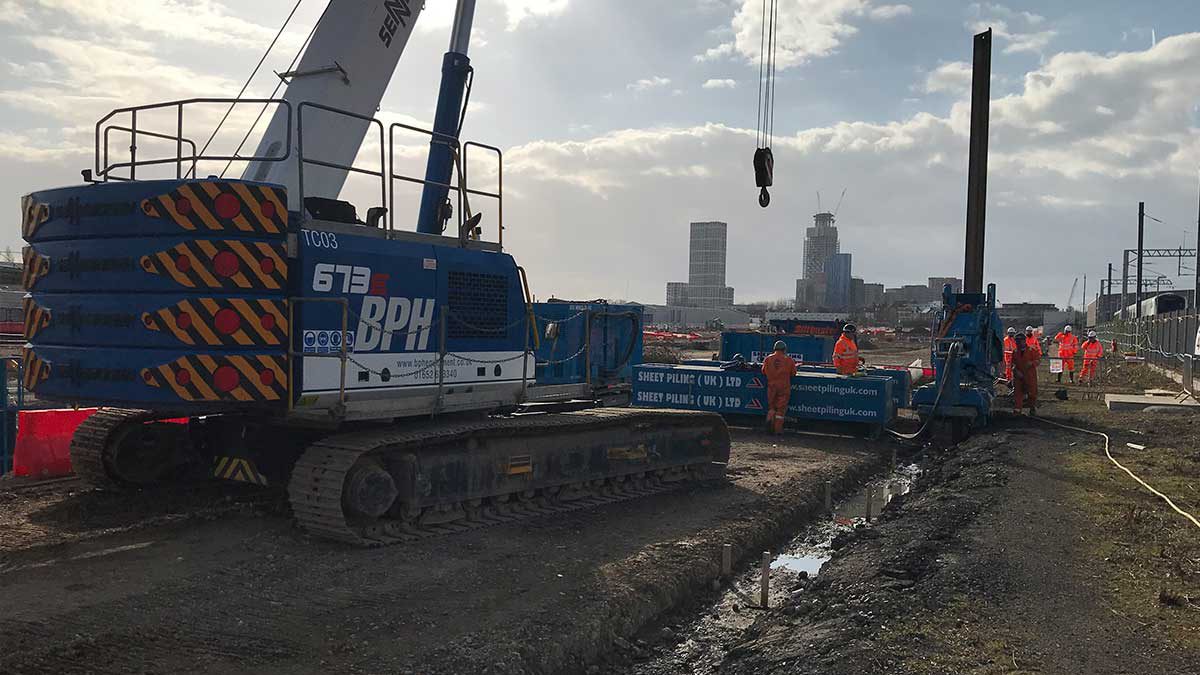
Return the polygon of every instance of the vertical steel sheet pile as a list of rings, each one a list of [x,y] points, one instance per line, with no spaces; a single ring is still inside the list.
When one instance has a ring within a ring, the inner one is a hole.
[[[634,405],[641,407],[705,410],[730,415],[765,416],[767,405],[765,375],[749,370],[724,370],[720,367],[687,365],[644,364],[634,367]],[[896,416],[892,377],[848,376],[826,373],[803,372],[792,377],[788,416],[794,418],[844,423],[861,423],[877,426],[887,425]]]

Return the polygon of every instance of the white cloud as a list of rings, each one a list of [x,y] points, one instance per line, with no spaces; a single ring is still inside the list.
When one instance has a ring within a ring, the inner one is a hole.
[[[732,55],[735,51],[735,45],[731,42],[727,42],[719,44],[715,47],[709,48],[703,53],[692,57],[697,62],[705,62],[718,60]]]
[[[531,280],[539,293],[621,295],[627,279],[642,299],[660,302],[664,282],[686,273],[686,222],[718,217],[731,223],[728,281],[741,299],[776,297],[800,275],[794,252],[802,247],[803,233],[791,215],[812,209],[810,188],[854,175],[852,194],[872,195],[854,204],[854,218],[841,222],[842,250],[854,253],[856,273],[888,284],[911,282],[914,269],[958,272],[949,261],[960,260],[969,110],[965,98],[944,116],[920,113],[888,123],[842,122],[776,138],[774,202],[767,212],[757,208],[745,150],[755,132],[722,124],[622,130],[578,141],[537,141],[506,152],[506,181],[523,193],[505,205],[514,222],[554,222],[583,216],[581,227],[561,236],[511,231],[513,253],[545,262]],[[1107,56],[1091,53],[1059,53],[1029,75],[1017,92],[993,100],[989,201],[988,280],[998,282],[1002,299],[1045,298],[1065,274],[1050,251],[1070,249],[1083,266],[1116,256],[1117,222],[1096,219],[1096,209],[1145,199],[1166,209],[1175,202],[1194,208],[1194,159],[1200,151],[1200,136],[1193,131],[1192,109],[1200,75],[1191,65],[1200,59],[1200,34],[1166,38],[1151,50]],[[567,237],[595,254],[588,260],[555,261],[552,252],[567,246]],[[605,260],[624,259],[632,272],[611,289],[603,286],[612,276]],[[779,246],[753,246],[735,230],[773,239]],[[1045,244],[1032,254],[1022,244],[1031,236]],[[1089,227],[1090,236],[1080,241],[1077,233]],[[1050,208],[1056,227],[1046,228]],[[1097,114],[1100,104],[1113,114]]]
[[[214,0],[26,0],[26,11],[33,8],[63,16],[91,29],[99,28],[113,35],[126,35],[146,39],[149,33],[174,40],[196,42],[238,48],[263,49],[278,30],[251,22],[230,13],[223,4]],[[298,36],[281,41],[280,47],[296,50],[302,37]]]
[[[725,79],[708,79],[702,84],[702,88],[707,89],[731,89],[736,88],[737,84],[736,80],[727,78]]]
[[[784,69],[803,64],[813,59],[828,56],[844,41],[857,33],[858,29],[853,23],[856,19],[867,18],[878,21],[889,20],[912,13],[911,7],[903,4],[876,5],[870,0],[779,0],[776,31],[777,47],[777,68]],[[763,3],[759,0],[741,0],[730,25],[735,35],[733,42],[724,42],[693,58],[697,61],[711,61],[737,54],[749,61],[756,63],[759,59],[763,21]]]
[[[650,89],[666,87],[672,82],[669,78],[658,76],[651,76],[653,77],[640,79],[626,85],[627,89],[633,91],[645,91]]]
[[[0,24],[9,24],[17,26],[29,27],[33,25],[32,19],[24,7],[15,0],[2,0],[0,3]]]
[[[510,31],[515,30],[524,20],[535,18],[560,14],[567,8],[569,0],[502,0],[507,13],[507,27]]]
[[[978,19],[967,23],[968,28],[977,33],[991,28],[995,36],[1007,43],[1001,52],[1008,54],[1027,52],[1041,55],[1050,42],[1059,34],[1054,29],[1039,29],[1045,22],[1045,17],[1030,12],[1013,10],[1003,5],[992,3],[975,3],[968,8]]]
[[[913,10],[910,6],[903,4],[898,4],[894,5],[883,5],[873,8],[868,11],[869,18],[879,21],[889,20],[903,16],[911,15]]]
[[[923,85],[923,91],[928,93],[945,92],[959,93],[970,88],[972,76],[972,65],[965,62],[949,62],[940,65],[928,74]]]

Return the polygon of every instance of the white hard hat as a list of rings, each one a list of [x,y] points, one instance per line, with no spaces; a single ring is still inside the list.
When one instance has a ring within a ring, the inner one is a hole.
[[[1066,325],[1064,329],[1065,332],[1072,332],[1072,326],[1070,325]]]
[[[1016,334],[1016,330],[1015,328],[1011,326],[1007,328],[1007,334],[1010,335],[1014,335]]]
[[[1025,331],[1029,333],[1033,333],[1034,329],[1030,324],[1025,327]]]
[[[1087,337],[1091,338],[1095,338],[1097,335],[1095,331],[1090,329],[1087,333]]]

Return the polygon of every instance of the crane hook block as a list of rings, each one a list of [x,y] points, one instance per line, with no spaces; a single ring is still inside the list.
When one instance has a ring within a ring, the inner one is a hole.
[[[770,197],[767,188],[773,185],[773,154],[769,147],[756,149],[753,160],[756,185],[761,188],[758,201],[761,207],[765,208],[769,205]]]
[[[773,186],[773,157],[771,149],[767,147],[756,149],[754,156],[753,162],[755,174],[756,186],[763,188]]]

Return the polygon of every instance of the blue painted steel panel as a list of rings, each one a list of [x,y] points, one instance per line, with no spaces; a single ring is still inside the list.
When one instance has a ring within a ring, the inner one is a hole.
[[[865,375],[875,377],[885,377],[893,380],[893,399],[896,409],[909,407],[912,391],[911,373],[906,369],[878,368],[868,367],[863,371]],[[798,368],[801,372],[824,373],[836,374],[836,369],[832,366],[802,365]]]
[[[281,186],[235,180],[161,180],[103,183],[65,187],[35,192],[22,198],[23,234],[26,241],[33,243],[76,238],[146,237],[178,235],[189,231],[233,237],[254,236],[285,231],[287,221],[285,188]],[[223,219],[217,212],[214,202],[222,193],[228,193],[238,206],[237,215]]]
[[[247,291],[283,295],[286,289],[287,261],[284,243],[280,238],[255,240],[231,239],[222,236],[200,237],[185,234],[178,236],[63,240],[32,244],[25,254],[26,290],[41,292],[61,292],[87,294],[98,292],[187,293],[243,293]]]
[[[759,333],[726,331],[722,334],[720,358],[725,361],[732,360],[733,356],[740,353],[749,362],[760,362],[773,351],[775,341],[783,340],[788,346],[788,353],[794,359],[807,363],[827,363],[831,361],[835,339],[826,337],[789,335],[776,335]]]
[[[448,385],[521,381],[523,372],[532,377],[532,359],[523,359],[529,323],[516,261],[508,254],[353,234],[300,230],[295,293],[303,299],[293,304],[297,320],[294,338],[295,349],[307,354],[338,353],[345,300],[348,351],[352,352],[345,385],[348,390],[380,390],[436,385],[440,372],[435,359],[444,346],[447,355],[444,377]],[[337,392],[340,382],[340,360],[306,355],[296,373],[302,392]]]
[[[23,355],[23,385],[40,397],[79,404],[128,405],[185,412],[265,407],[281,410],[287,405],[288,379],[286,300],[288,280],[286,192],[278,186],[219,180],[168,180],[79,186],[32,193],[22,200],[22,232],[27,242],[23,283],[29,294],[24,305],[27,346]]]
[[[247,295],[228,296],[137,294],[32,293],[26,299],[26,337],[41,345],[100,346],[166,348],[244,349],[252,345],[285,349],[287,345],[287,310],[284,298]]]
[[[262,407],[277,408],[286,403],[287,363],[280,354],[257,351],[212,353],[198,350],[96,348],[55,346],[40,346],[32,351],[27,350],[23,363],[25,383],[41,398],[70,402],[99,402],[167,410],[220,409]]]
[[[634,368],[633,405],[641,407],[699,409],[731,414],[766,415],[766,377],[753,371],[734,371],[711,367],[644,364]],[[884,377],[858,376],[853,377],[822,373],[803,373],[792,377],[792,393],[789,403],[789,416],[807,419],[885,425],[893,419],[895,412],[892,389],[894,380]]]
[[[550,302],[533,304],[540,344],[536,350],[536,379],[538,385],[578,384],[587,381],[590,367],[590,382],[597,386],[608,386],[631,383],[633,366],[642,363],[643,349],[642,325],[643,309],[640,305],[618,305],[603,303]],[[550,340],[544,336],[549,323],[558,324],[558,337]],[[585,349],[589,325],[591,335],[589,349]]]

